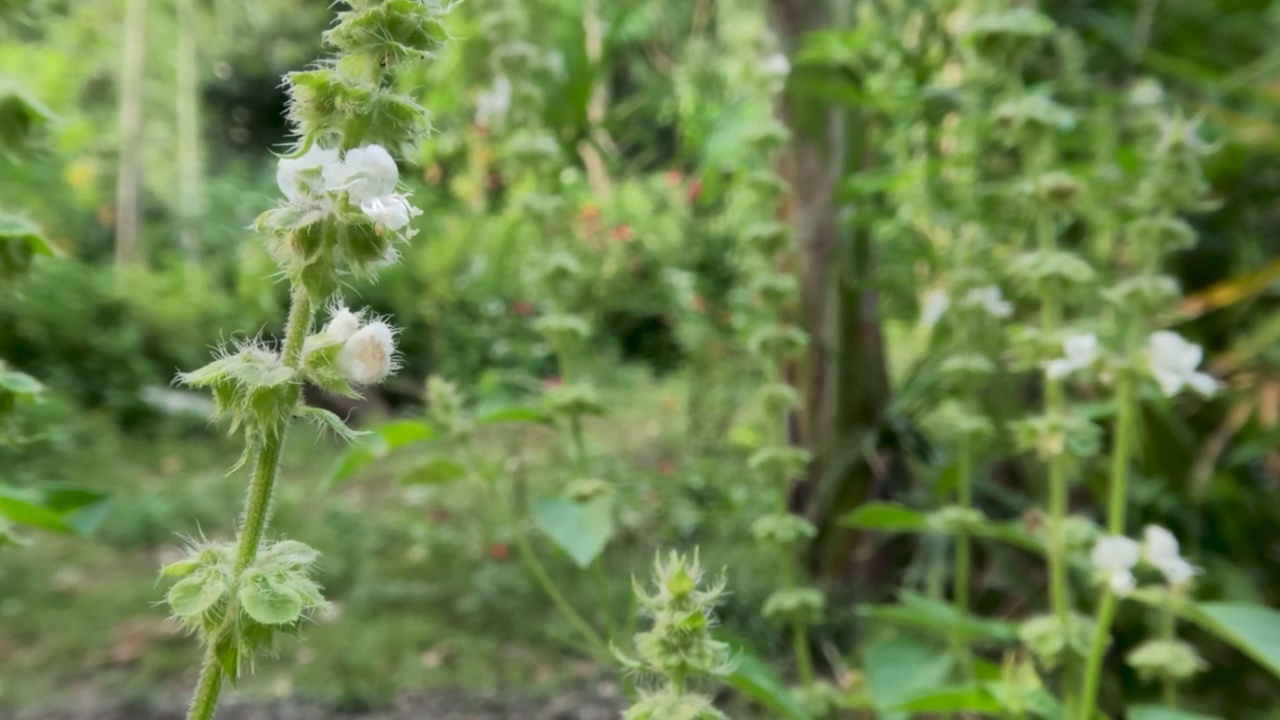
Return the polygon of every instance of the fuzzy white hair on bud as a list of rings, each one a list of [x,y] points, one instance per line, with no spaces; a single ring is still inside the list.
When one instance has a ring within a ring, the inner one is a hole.
[[[361,385],[373,385],[379,383],[397,368],[395,356],[394,331],[386,322],[374,321],[362,327],[349,337],[337,356],[337,363],[343,373],[351,382]]]
[[[362,324],[361,314],[353,312],[344,305],[337,305],[332,311],[330,319],[324,327],[323,332],[342,342],[349,340],[360,328]]]

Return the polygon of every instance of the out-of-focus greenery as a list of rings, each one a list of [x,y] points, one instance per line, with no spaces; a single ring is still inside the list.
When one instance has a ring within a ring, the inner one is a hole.
[[[755,121],[772,108],[743,98],[731,78],[747,75],[774,48],[754,39],[766,23],[765,2],[692,0],[600,1],[601,57],[591,59],[579,0],[467,0],[450,18],[456,41],[414,82],[437,127],[404,175],[423,216],[403,262],[375,283],[352,288],[372,309],[396,317],[405,369],[370,405],[397,414],[416,414],[424,378],[434,372],[479,389],[535,386],[555,365],[531,321],[543,310],[530,300],[527,270],[553,250],[569,248],[590,266],[589,304],[595,355],[616,407],[596,454],[617,457],[607,470],[626,495],[625,531],[610,562],[641,569],[658,543],[703,544],[703,565],[733,567],[722,619],[763,654],[781,657],[780,642],[756,616],[772,586],[755,568],[743,518],[754,516],[739,480],[743,457],[732,443],[717,444],[745,397],[729,347],[735,335],[722,316],[737,286],[732,254],[740,232],[724,184]],[[38,257],[0,292],[0,358],[45,385],[43,403],[18,408],[20,444],[0,445],[0,480],[28,489],[72,482],[118,498],[93,540],[53,539],[0,558],[0,656],[2,701],[33,702],[45,691],[22,687],[43,677],[50,688],[84,675],[83,652],[109,692],[148,695],[188,658],[149,623],[154,558],[176,544],[172,532],[196,519],[214,536],[234,514],[241,481],[221,477],[226,448],[192,400],[168,388],[177,370],[200,366],[212,345],[237,336],[277,335],[286,299],[265,251],[246,228],[272,196],[274,160],[261,149],[285,147],[279,76],[317,56],[328,4],[294,0],[197,2],[203,201],[195,257],[182,257],[175,144],[174,4],[149,2],[144,137],[144,263],[113,267],[121,0],[0,2],[0,138],[12,131],[8,87],[56,118],[22,153],[0,153],[0,205],[23,213],[65,258]],[[1081,33],[1091,75],[1117,89],[1142,75],[1153,75],[1222,145],[1206,167],[1218,208],[1196,219],[1202,242],[1176,260],[1192,334],[1208,348],[1210,366],[1232,379],[1233,391],[1194,415],[1147,416],[1134,498],[1139,518],[1178,528],[1207,570],[1214,596],[1277,604],[1280,586],[1270,529],[1280,524],[1280,328],[1275,287],[1280,271],[1280,4],[1266,0],[1071,2],[1044,7],[1057,21]],[[327,590],[341,614],[314,629],[305,654],[270,666],[254,690],[269,693],[276,679],[356,705],[386,701],[395,691],[433,683],[527,683],[570,632],[540,619],[550,611],[528,578],[505,560],[506,542],[470,520],[481,501],[455,490],[411,496],[375,477],[311,504],[331,449],[299,436],[280,512],[283,529],[325,552]],[[913,329],[920,248],[903,245],[879,256],[878,279],[895,387],[909,402],[920,346]],[[1230,718],[1276,704],[1280,685],[1217,644],[1195,694]],[[979,608],[1016,615],[1029,582],[1024,559],[1011,553],[988,560]],[[511,108],[528,134],[476,121],[478,97],[512,67],[495,60],[505,50],[527,58]],[[787,91],[834,106],[858,107],[858,77],[851,67],[837,83],[796,70]],[[830,637],[859,638],[850,609],[834,608],[827,629]],[[128,622],[139,620],[147,652],[119,651]],[[603,157],[610,191],[600,192],[583,147]],[[610,596],[624,614],[627,570],[617,571]],[[531,224],[522,207],[544,202],[553,220]],[[1121,617],[1120,643],[1128,643],[1142,619]],[[934,487],[894,488],[901,497],[929,496]],[[535,463],[556,460],[533,439]],[[605,97],[602,115],[592,117],[591,97]],[[552,569],[578,583],[566,560]],[[493,656],[513,659],[490,673]]]

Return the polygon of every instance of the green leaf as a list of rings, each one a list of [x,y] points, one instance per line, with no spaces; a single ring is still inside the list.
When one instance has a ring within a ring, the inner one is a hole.
[[[726,681],[737,690],[772,711],[776,716],[785,720],[810,720],[782,679],[771,666],[761,659],[742,643],[730,638],[722,638],[734,648],[737,663],[733,671],[727,676]]]
[[[533,518],[538,528],[573,560],[581,568],[586,569],[604,549],[614,530],[614,524],[611,497],[599,497],[585,502],[576,502],[561,498],[540,498],[534,501],[532,509]]]
[[[859,614],[876,619],[888,621],[932,631],[942,637],[952,637],[958,632],[971,640],[986,640],[1000,643],[1009,642],[1016,638],[1016,632],[1013,625],[1007,622],[968,615],[960,615],[952,605],[909,592],[903,591],[900,604],[892,605],[866,605],[858,608]]]
[[[1133,706],[1127,709],[1127,720],[1219,720],[1215,717],[1192,712],[1159,706]]]
[[[100,525],[110,506],[110,498],[104,493],[73,487],[47,489],[44,494],[44,506],[62,515],[64,523],[79,535],[86,535]]]
[[[246,613],[256,621],[265,625],[276,625],[289,624],[299,619],[303,610],[303,602],[301,594],[290,585],[281,575],[246,574],[239,592],[240,602]]]
[[[898,504],[882,502],[867,502],[843,517],[841,521],[844,525],[857,528],[891,531],[923,531],[929,529],[925,515],[919,512]]]
[[[1262,665],[1274,675],[1280,676],[1280,611],[1268,607],[1243,603],[1217,602],[1185,606],[1182,611],[1186,617],[1207,631],[1230,644]]]
[[[864,669],[866,685],[879,718],[886,720],[905,718],[905,714],[895,709],[926,691],[943,686],[951,666],[951,659],[947,653],[903,636],[882,638],[872,642],[866,652]]]
[[[999,714],[1002,709],[1000,704],[990,691],[979,685],[935,688],[923,691],[895,708],[900,711],[945,713],[966,712],[993,714]]]
[[[387,452],[403,446],[432,439],[436,434],[434,428],[425,421],[408,419],[381,423],[370,428],[369,432],[380,436],[385,443]]]
[[[549,424],[553,420],[548,414],[536,409],[525,407],[506,407],[487,412],[477,417],[476,422],[481,425],[511,423]]]
[[[202,566],[202,561],[198,558],[187,558],[167,565],[163,566],[160,572],[163,577],[184,577],[191,574]]]
[[[977,685],[960,685],[960,687],[940,688],[931,688],[917,694],[906,701],[894,709],[912,712],[982,712],[989,715],[998,715],[1002,709],[1000,704],[987,688]]]
[[[312,421],[321,431],[328,429],[338,436],[348,441],[352,441],[366,433],[352,429],[340,418],[332,412],[324,409],[308,406],[302,406],[298,412],[299,417]]]
[[[443,458],[434,458],[416,465],[400,477],[400,482],[406,485],[437,485],[447,483],[465,477],[468,473],[464,466],[454,461]]]
[[[19,395],[32,395],[40,393],[43,389],[43,385],[33,377],[25,373],[6,369],[0,366],[0,389]]]
[[[205,570],[189,576],[178,582],[168,591],[167,598],[172,612],[179,617],[193,617],[207,611],[221,598],[228,588],[226,580],[220,572]]]
[[[39,504],[16,497],[5,495],[0,495],[0,515],[16,523],[36,528],[59,533],[72,534],[76,532],[74,528],[66,522],[63,516]]]
[[[360,438],[338,457],[334,465],[321,483],[320,490],[325,491],[340,483],[349,479],[371,462],[386,457],[392,450],[415,443],[431,440],[435,435],[435,430],[423,420],[398,420],[379,424],[360,434]]]

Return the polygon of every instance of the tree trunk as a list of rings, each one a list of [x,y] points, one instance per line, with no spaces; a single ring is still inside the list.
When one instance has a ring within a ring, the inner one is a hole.
[[[175,94],[177,131],[178,209],[180,248],[185,261],[191,265],[199,261],[199,228],[203,213],[201,145],[199,103],[199,79],[196,42],[197,12],[194,0],[176,0],[177,35],[175,57],[177,90]]]
[[[140,202],[142,167],[142,135],[145,68],[145,55],[147,0],[127,0],[123,32],[124,49],[121,69],[119,111],[120,155],[117,181],[115,256],[117,263],[128,263],[137,260],[140,242]]]
[[[865,579],[866,564],[858,551],[859,536],[839,525],[838,518],[877,493],[876,484],[889,476],[896,464],[893,454],[881,450],[889,387],[878,310],[878,296],[873,286],[874,262],[872,242],[866,232],[842,228],[834,190],[849,168],[863,167],[869,127],[858,124],[854,114],[825,107],[818,100],[785,98],[778,112],[792,132],[792,144],[781,172],[791,185],[790,219],[797,230],[805,320],[811,339],[811,350],[799,379],[806,404],[798,421],[798,438],[816,457],[807,476],[796,488],[795,505],[813,520],[819,532],[809,551],[812,567],[819,576],[829,580]],[[805,32],[847,23],[847,4],[831,12],[818,0],[770,0],[774,28],[789,50],[794,50]]]

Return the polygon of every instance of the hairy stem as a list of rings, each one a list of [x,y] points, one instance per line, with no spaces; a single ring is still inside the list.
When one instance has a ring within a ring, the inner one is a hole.
[[[255,461],[238,538],[234,571],[233,586],[237,583],[241,574],[253,563],[270,518],[271,502],[288,423],[287,419],[277,427],[263,432]],[[304,287],[294,287],[292,304],[288,318],[282,356],[286,366],[297,368],[300,361],[303,344],[313,322],[313,302]],[[209,720],[213,718],[222,683],[222,673],[215,650],[215,645],[211,644],[205,654],[193,702],[188,714],[188,720]],[[229,608],[228,617],[232,616],[237,609]]]

